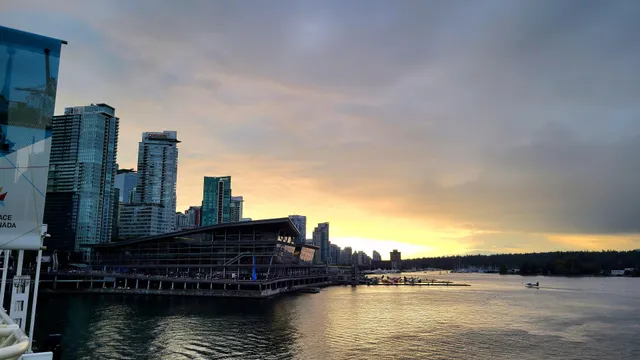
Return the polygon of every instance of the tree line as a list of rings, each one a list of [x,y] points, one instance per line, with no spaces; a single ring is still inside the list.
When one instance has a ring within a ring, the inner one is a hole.
[[[640,264],[640,250],[628,251],[609,251],[578,251],[508,254],[449,256],[402,260],[403,269],[414,268],[431,268],[450,269],[472,267],[480,267],[494,269],[519,269],[522,275],[536,274],[553,275],[595,275],[608,273],[612,270],[625,269],[629,268],[638,269]],[[639,275],[637,271],[631,271],[631,275]]]

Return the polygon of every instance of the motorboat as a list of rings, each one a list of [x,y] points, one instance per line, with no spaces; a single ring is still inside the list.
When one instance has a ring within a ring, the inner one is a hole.
[[[525,283],[525,286],[528,288],[539,288],[539,282],[533,283],[527,282],[529,283]]]

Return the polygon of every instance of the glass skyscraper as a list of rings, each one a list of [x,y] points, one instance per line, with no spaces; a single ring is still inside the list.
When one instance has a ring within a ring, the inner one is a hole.
[[[306,216],[298,215],[290,215],[289,217],[300,233],[300,236],[294,238],[294,242],[297,244],[305,244],[306,238]]]
[[[163,234],[175,230],[176,224],[176,206],[177,196],[176,192],[178,161],[178,140],[176,131],[165,131],[161,132],[146,132],[142,134],[142,140],[139,144],[137,176],[137,183],[133,198],[133,203],[123,205],[120,216],[120,225],[119,234],[120,238],[131,238]]]
[[[41,237],[51,142],[51,120],[55,105],[61,46],[63,41],[0,26],[0,206],[5,217],[0,224],[3,239],[0,249],[38,249],[42,246]]]
[[[122,204],[127,203],[131,203],[133,200],[133,196],[134,190],[137,184],[137,176],[136,172],[132,169],[119,169],[115,178],[115,187],[119,189],[119,202]]]
[[[44,216],[51,235],[51,247],[54,249],[82,251],[87,255],[90,250],[80,247],[81,244],[91,244],[106,243],[111,240],[114,202],[114,181],[117,170],[116,157],[118,140],[119,120],[115,115],[115,109],[107,104],[101,103],[87,106],[71,107],[66,108],[64,115],[54,116],[52,122],[52,144],[47,191],[47,199]]]
[[[160,204],[163,209],[163,229],[159,229],[161,233],[173,231],[175,227],[175,220],[177,196],[176,190],[178,165],[178,151],[177,144],[181,142],[177,140],[177,131],[164,131],[162,132],[145,132],[142,136],[142,140],[139,144],[136,192],[134,198],[134,203],[147,204]]]
[[[313,242],[320,247],[320,256],[319,258],[320,262],[327,264],[331,264],[331,257],[329,237],[329,222],[319,223],[317,227],[314,229],[313,236]]]
[[[242,196],[232,196],[230,202],[230,209],[229,222],[238,222],[242,220],[243,216],[243,203],[244,201]]]
[[[201,213],[201,225],[206,226],[230,222],[231,185],[231,176],[224,176],[222,177],[204,177],[203,198]]]

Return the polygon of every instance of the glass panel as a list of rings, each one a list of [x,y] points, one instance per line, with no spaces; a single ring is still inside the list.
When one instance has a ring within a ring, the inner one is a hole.
[[[0,248],[15,249],[36,249],[40,247],[40,226],[43,220],[44,204],[46,191],[51,139],[51,120],[55,105],[61,41],[0,26],[0,205],[7,216],[1,223],[3,237],[7,239],[0,244]]]

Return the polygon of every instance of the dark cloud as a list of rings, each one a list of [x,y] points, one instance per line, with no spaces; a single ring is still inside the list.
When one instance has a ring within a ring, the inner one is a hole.
[[[94,74],[114,74],[109,88],[126,83],[128,92],[158,102],[176,117],[189,106],[204,109],[199,115],[184,119],[183,127],[198,123],[199,135],[235,154],[295,165],[299,176],[317,180],[321,191],[362,202],[384,199],[384,210],[398,216],[445,221],[451,224],[473,223],[478,228],[515,232],[598,233],[640,232],[636,218],[640,217],[640,163],[635,158],[640,149],[640,36],[640,4],[636,1],[494,1],[479,2],[457,1],[281,1],[275,2],[217,1],[162,2],[156,1],[120,1],[98,7],[101,16],[86,18],[84,25],[101,35],[76,39],[98,54],[103,48],[107,62],[92,56]],[[100,4],[86,1],[62,8],[79,18]],[[61,36],[73,43],[74,29],[68,28]],[[197,153],[206,155],[208,142],[202,141]]]

